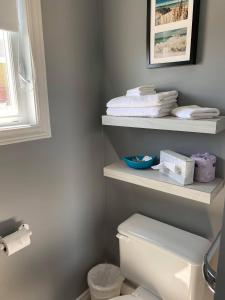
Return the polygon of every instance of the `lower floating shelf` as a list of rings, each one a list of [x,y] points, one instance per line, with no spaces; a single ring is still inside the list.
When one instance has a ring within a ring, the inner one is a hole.
[[[195,183],[191,185],[182,186],[178,185],[175,181],[155,170],[136,170],[128,168],[122,161],[121,162],[115,163],[104,168],[104,176],[107,177],[126,182],[148,188],[166,193],[171,194],[196,201],[206,204],[211,204],[212,200],[217,196],[224,186],[224,180],[220,178],[216,178],[213,182],[207,183]]]

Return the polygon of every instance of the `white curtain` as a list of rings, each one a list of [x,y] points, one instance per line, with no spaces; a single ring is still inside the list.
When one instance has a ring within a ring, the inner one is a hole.
[[[10,31],[14,31],[14,32],[18,31],[18,22],[17,5],[17,1],[15,0],[0,0],[0,29]]]
[[[33,87],[34,77],[34,72],[31,46],[30,41],[27,19],[26,0],[17,0],[18,13],[19,27],[18,38],[19,44],[18,48],[19,54],[18,52],[19,64],[19,72],[20,82],[22,87],[28,87],[32,88]]]
[[[8,31],[14,32],[13,36],[17,38],[18,44],[17,54],[18,58],[18,74],[21,86],[21,87],[26,88],[32,88],[34,81],[34,72],[32,55],[30,38],[29,34],[27,18],[27,5],[26,0],[0,0],[0,29]]]

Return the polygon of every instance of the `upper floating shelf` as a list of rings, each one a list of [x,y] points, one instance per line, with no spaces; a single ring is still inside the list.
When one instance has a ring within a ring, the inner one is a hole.
[[[195,182],[194,184],[190,185],[183,186],[179,185],[173,180],[158,171],[154,170],[136,170],[128,168],[123,162],[120,162],[104,167],[104,176],[107,177],[122,181],[141,186],[147,188],[155,190],[189,199],[200,202],[206,204],[211,204],[212,200],[217,196],[224,186],[224,180],[220,178],[216,178],[213,182],[207,183],[199,183]]]
[[[188,132],[200,133],[209,134],[217,134],[225,130],[225,116],[218,117],[213,119],[195,120],[189,120],[179,119],[175,117],[154,118],[132,117],[120,117],[106,116],[102,116],[102,124],[106,126],[113,126],[126,127],[139,128],[161,130],[177,131]]]

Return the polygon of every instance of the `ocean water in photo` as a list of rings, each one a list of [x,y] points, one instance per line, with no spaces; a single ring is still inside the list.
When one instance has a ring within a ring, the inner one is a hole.
[[[187,34],[187,28],[180,28],[182,29],[177,29],[169,31],[157,33],[155,37],[155,44],[156,44],[167,41],[169,39],[172,37],[179,37],[186,36]]]
[[[179,4],[181,2],[188,2],[188,0],[187,1],[175,0],[156,0],[156,6],[157,8],[165,6],[173,6]]]
[[[182,28],[180,29],[172,30],[164,32],[156,33],[155,38],[154,57],[159,59],[162,58],[172,57],[185,55],[186,51],[187,43],[187,28]]]

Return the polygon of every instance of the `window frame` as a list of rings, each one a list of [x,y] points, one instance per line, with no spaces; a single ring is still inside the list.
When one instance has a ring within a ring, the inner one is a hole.
[[[46,71],[45,56],[44,45],[43,32],[42,19],[41,4],[40,0],[25,0],[26,3],[28,31],[29,31],[33,62],[35,69],[35,76],[34,89],[35,93],[36,123],[20,124],[12,121],[6,125],[0,126],[0,145],[3,145],[33,140],[42,139],[51,137],[51,132],[49,110],[48,99],[47,80]]]

